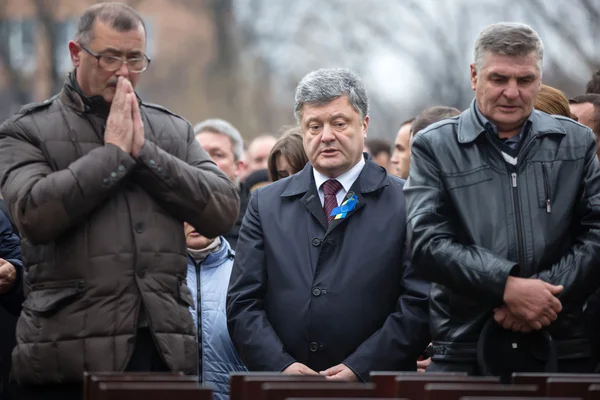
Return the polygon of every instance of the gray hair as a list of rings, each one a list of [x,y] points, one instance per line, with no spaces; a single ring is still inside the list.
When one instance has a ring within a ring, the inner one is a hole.
[[[128,32],[141,26],[146,36],[146,29],[145,24],[141,16],[132,8],[125,4],[114,2],[100,3],[87,8],[79,20],[75,34],[74,41],[87,46],[93,39],[93,29],[95,21],[99,20],[119,32]]]
[[[337,69],[320,69],[312,72],[305,76],[299,83],[296,89],[295,96],[295,105],[294,114],[297,121],[300,122],[301,114],[302,109],[305,103],[320,105],[326,104],[340,96],[347,95],[351,104],[363,119],[368,115],[369,109],[368,97],[364,86],[360,78],[354,73],[347,69],[339,68]]]
[[[194,126],[194,133],[197,135],[203,132],[208,132],[222,134],[228,137],[232,144],[232,148],[235,161],[239,161],[242,157],[244,149],[243,148],[243,140],[239,131],[230,123],[221,119],[208,119],[199,123]]]
[[[483,58],[489,52],[497,54],[515,57],[524,57],[535,51],[537,58],[539,71],[542,72],[544,50],[542,41],[536,31],[526,24],[509,22],[503,22],[488,26],[481,32],[475,43],[474,60],[476,71],[480,71],[483,65]]]

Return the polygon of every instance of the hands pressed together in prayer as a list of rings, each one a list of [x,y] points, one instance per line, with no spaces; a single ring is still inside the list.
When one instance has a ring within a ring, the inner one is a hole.
[[[137,157],[144,144],[144,128],[138,102],[134,91],[130,81],[123,77],[119,77],[107,122],[104,137],[105,143],[110,143],[117,146],[134,157]]]
[[[538,330],[548,326],[557,319],[559,313],[562,309],[562,305],[560,301],[556,296],[560,294],[563,290],[563,286],[555,286],[538,279],[530,279],[514,277],[509,277],[506,283],[504,295],[504,304],[494,310],[494,320],[505,329],[520,332],[527,333],[533,330]]]

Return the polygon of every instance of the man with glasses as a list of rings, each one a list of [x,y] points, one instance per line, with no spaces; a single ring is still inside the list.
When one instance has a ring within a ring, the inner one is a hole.
[[[188,307],[194,303],[186,283],[186,245],[182,221],[187,221],[202,236],[216,237],[229,231],[237,217],[239,202],[235,187],[210,159],[197,142],[191,126],[184,120],[161,107],[142,102],[134,91],[140,75],[150,64],[144,52],[146,43],[144,22],[132,8],[119,3],[102,3],[87,9],[82,16],[74,40],[68,44],[74,68],[60,94],[42,103],[24,107],[19,113],[0,127],[0,174],[1,190],[23,239],[25,301],[17,329],[18,344],[13,354],[14,397],[20,399],[80,399],[83,371],[181,371],[188,374],[197,374],[198,362],[195,328]]]

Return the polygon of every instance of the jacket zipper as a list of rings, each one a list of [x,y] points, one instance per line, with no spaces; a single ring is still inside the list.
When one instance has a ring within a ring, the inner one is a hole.
[[[548,175],[546,163],[542,163],[542,168],[544,184],[545,194],[546,209],[547,213],[551,213],[551,192]]]
[[[198,376],[201,383],[203,382],[203,356],[202,333],[202,319],[201,296],[201,268],[199,264],[193,259],[194,267],[195,265],[197,288],[197,302],[196,306],[197,318],[197,329],[198,351]]]
[[[523,243],[523,235],[521,223],[521,217],[519,199],[518,194],[517,175],[515,171],[511,173],[512,186],[513,200],[515,212],[516,228],[518,245],[518,253],[520,272],[520,276],[527,276],[525,272],[526,265],[525,261],[525,257],[523,251],[524,246]]]

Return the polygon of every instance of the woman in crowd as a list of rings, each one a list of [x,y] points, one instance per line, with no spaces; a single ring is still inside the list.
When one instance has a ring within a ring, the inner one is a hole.
[[[562,91],[550,86],[542,84],[540,91],[537,96],[534,108],[547,114],[564,116],[572,119],[577,120],[576,116],[571,113],[568,100]]]
[[[268,158],[268,169],[270,178],[273,182],[294,174],[303,169],[308,161],[303,145],[303,138],[299,127],[293,127],[284,132],[272,149]]]
[[[229,376],[231,372],[247,370],[239,358],[229,336],[226,317],[226,295],[234,259],[234,252],[227,241],[222,237],[211,239],[202,236],[190,225],[184,222],[184,229],[188,251],[188,261],[187,284],[190,289],[193,300],[194,306],[190,308],[198,332],[199,374],[202,383],[213,387],[215,400],[227,400],[229,389]]]

